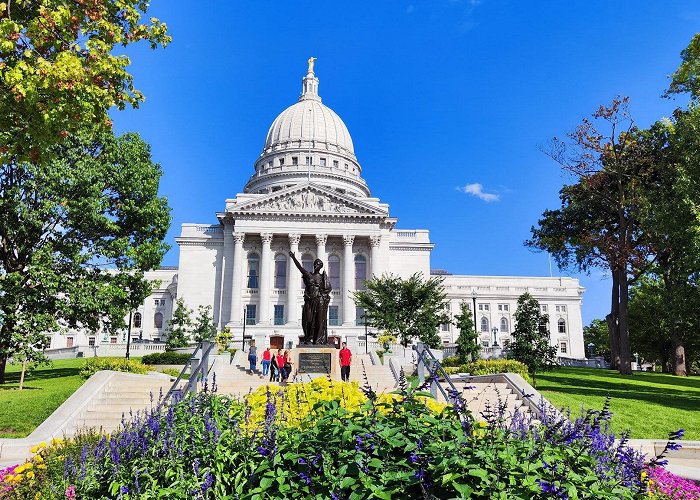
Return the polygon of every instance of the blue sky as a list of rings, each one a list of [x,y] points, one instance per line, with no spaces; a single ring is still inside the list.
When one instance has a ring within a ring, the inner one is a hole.
[[[631,110],[641,127],[669,114],[678,103],[660,98],[679,62],[679,53],[700,29],[700,4],[694,2],[654,1],[525,2],[513,0],[469,0],[329,2],[261,2],[153,0],[149,13],[168,23],[174,41],[167,49],[152,51],[145,47],[129,49],[136,86],[148,97],[140,109],[112,113],[116,131],[138,131],[152,146],[154,159],[164,167],[161,192],[169,198],[174,221],[167,237],[173,247],[163,260],[165,265],[177,265],[178,251],[174,239],[182,222],[216,223],[214,213],[223,209],[224,199],[241,191],[261,150],[269,125],[282,110],[297,100],[308,57],[315,56],[322,101],[340,115],[350,130],[364,175],[374,195],[389,203],[392,215],[399,218],[398,228],[430,228],[433,242],[432,267],[446,269],[455,274],[549,275],[547,255],[530,251],[522,245],[544,209],[559,207],[558,190],[567,179],[539,147],[573,129],[593,109],[619,95],[631,96]],[[609,282],[600,271],[579,277],[585,288],[583,322],[606,315],[609,305]],[[578,276],[555,268],[554,274]]]

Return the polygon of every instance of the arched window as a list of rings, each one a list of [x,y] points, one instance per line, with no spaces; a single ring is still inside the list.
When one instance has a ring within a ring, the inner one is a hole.
[[[157,329],[162,329],[163,327],[163,314],[159,312],[156,312],[154,316],[154,327]]]
[[[504,333],[508,333],[508,320],[505,318],[501,318],[500,325],[500,331]]]
[[[484,332],[488,333],[489,331],[489,323],[488,318],[484,317],[482,317],[481,320],[481,331]]]
[[[287,264],[287,260],[285,256],[279,253],[275,258],[275,279],[274,287],[278,289],[286,289]]]
[[[247,287],[253,289],[258,289],[259,269],[259,257],[257,253],[250,253],[248,256],[248,283]]]
[[[309,272],[313,272],[313,260],[314,262],[313,256],[307,253],[302,255],[301,262],[303,268]],[[305,286],[302,278],[301,283],[301,287],[304,288]]]
[[[357,255],[354,260],[355,262],[355,290],[365,290],[364,282],[367,278],[367,267],[366,258],[362,255]]]
[[[558,327],[558,333],[563,334],[567,333],[566,332],[566,323],[564,319],[562,318],[560,319],[559,319],[557,323]]]
[[[340,258],[336,255],[330,255],[328,258],[328,271],[331,287],[335,290],[340,290],[341,285],[340,282]]]
[[[137,312],[133,315],[133,326],[136,328],[140,328],[142,324],[142,317],[141,313]]]

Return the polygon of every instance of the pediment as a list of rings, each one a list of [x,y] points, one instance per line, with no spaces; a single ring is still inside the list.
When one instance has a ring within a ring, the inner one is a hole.
[[[386,212],[377,207],[324,187],[311,184],[307,184],[300,187],[298,186],[275,192],[258,199],[247,202],[241,205],[232,207],[231,212],[235,214],[267,214],[342,216],[365,216],[384,217],[389,216]]]

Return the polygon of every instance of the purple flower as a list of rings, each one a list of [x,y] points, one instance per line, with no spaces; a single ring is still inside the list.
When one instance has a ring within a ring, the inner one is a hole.
[[[307,485],[311,483],[311,479],[308,475],[303,472],[300,472],[299,475],[300,477]]]

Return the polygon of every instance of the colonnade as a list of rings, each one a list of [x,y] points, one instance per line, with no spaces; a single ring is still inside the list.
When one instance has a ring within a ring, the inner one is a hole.
[[[282,239],[288,241],[289,250],[299,257],[299,245],[302,237],[301,233],[273,234],[268,232],[256,233],[248,233],[233,231],[230,236],[225,234],[225,245],[233,243],[232,261],[230,266],[226,260],[232,258],[225,247],[223,272],[228,274],[222,281],[225,287],[229,282],[231,287],[229,318],[228,326],[237,326],[246,320],[243,316],[242,302],[246,273],[247,252],[243,245],[246,238],[253,236],[259,237],[262,244],[259,267],[259,308],[257,325],[270,325],[272,317],[271,301],[275,268],[272,247],[273,240]],[[341,304],[336,304],[342,312],[342,326],[350,326],[355,324],[355,305],[352,294],[355,290],[355,266],[353,247],[356,235],[341,235],[315,234],[316,256],[323,261],[326,271],[329,272],[326,245],[329,236],[341,237],[343,242],[341,285]],[[298,325],[300,318],[299,295],[304,292],[298,284],[300,279],[299,272],[287,255],[286,297],[285,308],[287,325]],[[382,235],[367,235],[370,250],[369,259],[369,277],[381,275],[379,251]],[[220,324],[227,324],[225,320]]]

